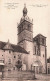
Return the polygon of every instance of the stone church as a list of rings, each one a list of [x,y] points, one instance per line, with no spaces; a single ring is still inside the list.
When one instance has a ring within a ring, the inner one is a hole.
[[[3,70],[6,74],[6,76],[8,72],[12,72],[12,74],[15,70],[15,72],[19,70],[20,71],[34,71],[34,66],[35,68],[35,72],[38,73],[46,73],[47,66],[47,62],[46,64],[47,60],[46,45],[46,37],[40,34],[39,34],[33,38],[33,20],[30,19],[27,15],[27,9],[25,5],[23,11],[23,16],[20,20],[20,22],[17,27],[18,29],[18,44],[16,45],[10,43],[8,39],[8,42],[4,42],[0,41],[0,72],[3,72]]]

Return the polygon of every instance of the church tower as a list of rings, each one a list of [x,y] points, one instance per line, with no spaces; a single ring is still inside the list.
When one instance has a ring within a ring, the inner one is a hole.
[[[25,4],[24,6],[23,13],[23,17],[21,19],[19,24],[18,25],[18,45],[19,45],[24,48],[28,53],[29,51],[29,56],[31,55],[32,57],[33,53],[33,22],[32,24],[33,20],[31,21],[29,17],[27,16],[27,12],[28,12]],[[32,58],[30,57],[30,61]],[[32,63],[31,61],[28,62]],[[30,63],[28,63],[28,64],[29,64]]]
[[[30,19],[27,15],[27,9],[25,4],[24,6],[23,13],[23,17],[22,17],[18,26],[18,44],[21,44],[22,48],[23,46],[23,41],[26,40],[30,42],[34,41],[33,40],[33,29],[32,25],[33,25]]]

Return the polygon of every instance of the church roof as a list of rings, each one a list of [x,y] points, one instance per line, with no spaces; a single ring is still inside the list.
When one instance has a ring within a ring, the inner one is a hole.
[[[12,46],[15,52],[27,53],[28,55],[28,52],[23,48],[21,46],[15,45],[12,44]]]
[[[0,41],[0,49],[4,50],[11,50],[15,52],[25,53],[28,54],[28,52],[23,48],[19,46],[14,44],[10,44],[9,47],[6,45],[9,45],[5,42]],[[7,48],[6,49],[6,47],[7,47]],[[8,48],[9,48],[10,49],[8,49]]]
[[[33,38],[33,42],[38,40],[36,39],[40,37],[40,36],[44,38],[47,38],[41,34],[39,34],[37,35]]]
[[[36,38],[40,36],[41,36],[45,38],[47,38],[45,36],[41,34],[37,34],[34,38]]]

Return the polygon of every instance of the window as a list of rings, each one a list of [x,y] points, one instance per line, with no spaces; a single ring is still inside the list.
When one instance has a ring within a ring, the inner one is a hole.
[[[9,53],[11,53],[11,50],[9,50]]]
[[[13,70],[15,70],[15,67],[13,67]]]
[[[39,39],[37,37],[36,42],[37,40],[37,44],[39,44]]]
[[[4,64],[4,59],[3,62]]]
[[[38,46],[37,49],[37,55],[40,56],[40,46]]]
[[[18,59],[21,59],[21,55],[18,55]]]
[[[16,56],[13,57],[16,58]]]
[[[4,51],[5,53],[5,50]]]
[[[2,54],[2,56],[3,56],[3,55]]]
[[[35,47],[35,55],[36,53],[36,45]]]
[[[42,44],[44,44],[44,38],[42,38]]]
[[[30,24],[28,24],[28,30],[31,30]]]
[[[9,59],[8,63],[11,64],[11,59]]]
[[[40,52],[41,51],[37,50],[37,55],[40,56]]]
[[[34,46],[34,54],[36,54],[36,46]]]
[[[11,71],[11,69],[8,69],[8,71]]]
[[[37,51],[37,56],[38,54],[38,49]]]
[[[43,56],[44,58],[44,53]]]

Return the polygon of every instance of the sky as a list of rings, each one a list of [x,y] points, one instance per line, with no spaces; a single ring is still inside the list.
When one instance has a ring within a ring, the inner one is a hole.
[[[23,16],[23,12],[22,11],[24,7],[24,5],[25,3],[28,11],[28,14],[27,14],[31,20],[32,18],[33,20],[33,37],[34,37],[38,34],[40,33],[46,37],[47,52],[47,57],[50,57],[50,50],[49,52],[50,48],[50,0],[0,0],[0,41],[2,41],[7,42],[9,38],[10,43],[17,44],[18,40],[18,35],[17,37],[18,32],[17,29],[18,23],[19,23],[22,16]]]

